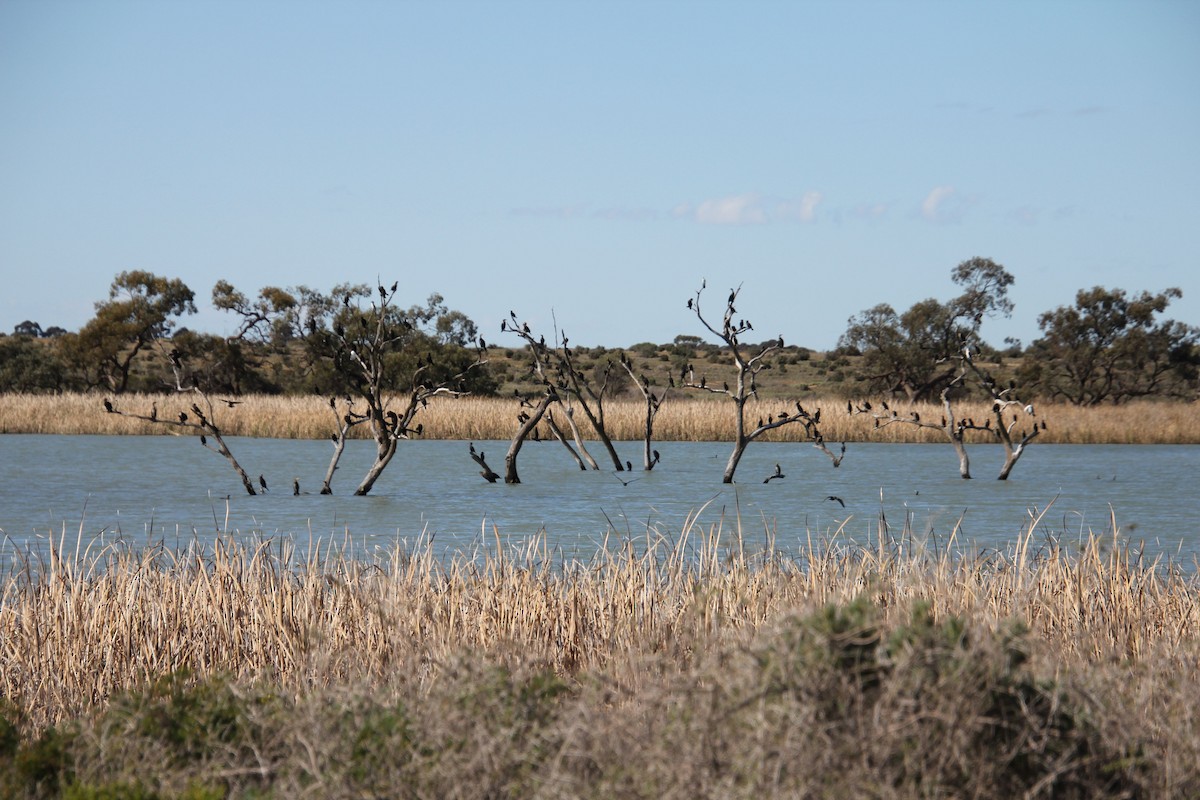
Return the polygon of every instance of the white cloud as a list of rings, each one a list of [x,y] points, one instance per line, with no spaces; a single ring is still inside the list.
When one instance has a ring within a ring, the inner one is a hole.
[[[776,211],[779,217],[807,223],[813,221],[815,217],[817,206],[822,202],[823,196],[821,192],[809,189],[799,200],[783,200],[778,205]]]
[[[927,220],[933,222],[946,221],[947,215],[944,206],[955,194],[955,189],[950,186],[938,186],[931,190],[922,203],[920,210],[921,216]]]
[[[767,216],[762,208],[759,196],[753,192],[704,201],[695,210],[695,221],[705,224],[730,225],[761,224],[767,222]]]

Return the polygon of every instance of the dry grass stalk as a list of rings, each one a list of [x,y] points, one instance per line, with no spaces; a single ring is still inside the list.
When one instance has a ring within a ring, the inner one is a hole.
[[[866,596],[887,611],[905,614],[915,600],[927,601],[938,618],[957,615],[992,631],[1016,616],[1067,665],[1104,662],[1195,664],[1200,657],[1200,614],[1195,581],[1090,538],[1076,557],[1055,546],[1031,555],[1027,536],[1005,557],[969,558],[909,550],[903,539],[862,548],[833,537],[790,558],[775,552],[745,553],[740,531],[687,523],[677,536],[650,530],[646,541],[607,546],[590,562],[558,564],[540,540],[515,553],[501,547],[440,561],[427,544],[357,555],[351,542],[318,541],[303,549],[293,540],[197,542],[177,552],[59,539],[46,554],[20,557],[0,589],[0,694],[29,711],[33,723],[54,722],[105,703],[114,693],[181,669],[200,676],[226,674],[248,680],[269,676],[294,693],[354,680],[386,682],[396,670],[433,677],[459,651],[518,653],[524,661],[547,665],[563,675],[604,669],[637,686],[640,653],[673,654],[685,664],[697,651],[730,637],[745,637],[787,616]]]
[[[1048,421],[1048,428],[1039,438],[1038,443],[1136,443],[1141,444],[1200,443],[1200,417],[1193,404],[1143,402],[1087,409],[1063,405],[1038,405],[1038,418]],[[0,432],[64,434],[170,434],[156,425],[104,413],[101,394],[73,394],[53,395],[7,394],[0,403]],[[327,402],[324,398],[250,395],[235,409],[225,409],[218,423],[228,435],[276,438],[324,439],[332,432]],[[464,440],[507,440],[515,433],[519,408],[516,400],[495,398],[464,398],[435,400],[421,416],[425,438]],[[732,437],[732,415],[727,403],[674,395],[662,407],[655,424],[655,439],[662,441],[726,441]],[[869,415],[847,415],[845,399],[829,398],[816,400],[809,398],[802,401],[807,408],[823,408],[821,429],[827,441],[876,442],[944,442],[936,432],[905,425],[890,425],[876,430]],[[631,397],[606,403],[607,423],[616,440],[640,440],[645,404]],[[155,402],[162,414],[173,414],[187,407],[181,398],[172,395],[119,397],[118,404],[148,413]],[[748,404],[748,419],[755,420],[794,406],[794,401],[766,400]],[[916,410],[925,419],[936,419],[943,413],[939,405],[891,403],[904,415]],[[797,441],[803,432],[788,426],[764,438],[782,441]],[[959,416],[984,419],[987,410],[982,404],[963,404]],[[981,432],[978,442],[988,441]]]

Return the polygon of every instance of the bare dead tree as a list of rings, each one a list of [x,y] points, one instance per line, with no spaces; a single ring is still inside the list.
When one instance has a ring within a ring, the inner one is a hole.
[[[253,496],[258,494],[254,483],[228,447],[216,422],[216,405],[223,404],[229,409],[234,409],[242,401],[231,398],[218,398],[214,405],[214,399],[201,386],[195,375],[188,371],[178,350],[172,349],[164,353],[169,361],[174,380],[173,390],[180,396],[191,395],[193,400],[188,409],[181,408],[178,412],[159,411],[155,400],[149,413],[140,413],[118,408],[111,399],[105,398],[103,404],[107,412],[191,432],[197,435],[202,446],[222,456],[234,470],[248,494]],[[165,351],[163,344],[158,342],[159,349]]]
[[[1029,444],[1047,427],[1045,421],[1036,421],[1034,406],[1017,399],[1015,381],[1002,388],[993,377],[974,362],[971,347],[965,344],[956,359],[958,368],[954,378],[940,393],[943,412],[939,420],[923,419],[917,411],[902,413],[883,400],[877,408],[869,400],[856,404],[848,402],[847,409],[850,414],[870,414],[877,429],[898,423],[940,431],[953,446],[958,457],[960,478],[971,479],[969,458],[966,446],[966,436],[972,432],[981,432],[996,439],[1004,448],[1005,459],[997,479],[1006,480]],[[955,404],[960,399],[969,376],[991,400],[990,415],[981,421],[956,414]],[[1022,414],[1030,418],[1032,428],[1016,430]],[[1021,413],[1012,413],[1015,408]]]
[[[555,438],[567,451],[569,455],[581,471],[587,471],[589,464],[593,470],[598,469],[598,465],[588,452],[581,438],[578,426],[574,425],[571,416],[567,416],[568,424],[572,431],[574,442],[579,448],[578,452],[567,437],[561,426],[556,422],[552,406],[547,408],[544,417],[548,427]],[[538,429],[534,428],[533,433]]]
[[[460,397],[468,393],[461,388],[468,373],[486,363],[486,342],[479,338],[477,359],[458,372],[440,380],[431,376],[435,362],[431,353],[423,357],[411,371],[405,389],[397,391],[390,388],[401,379],[392,368],[392,357],[405,348],[411,339],[412,323],[392,307],[399,283],[393,283],[390,289],[378,285],[378,299],[371,299],[368,309],[352,303],[353,297],[348,291],[343,298],[343,308],[335,317],[332,331],[326,333],[335,369],[349,380],[355,394],[366,403],[361,413],[349,408],[343,416],[344,431],[355,424],[368,424],[376,447],[375,459],[355,490],[357,496],[367,495],[396,453],[399,442],[421,434],[424,426],[415,420],[431,398],[438,396]],[[329,471],[330,478],[336,466],[336,460]],[[344,442],[344,432],[339,435]]]
[[[368,415],[356,414],[354,408],[354,399],[348,395],[344,398],[345,410],[339,413],[336,397],[330,397],[329,406],[334,417],[335,431],[330,438],[335,448],[323,479],[320,495],[332,495],[332,482],[333,478],[345,449],[345,444],[350,430],[356,425],[363,423],[368,419]]]
[[[525,341],[532,360],[531,370],[546,386],[555,388],[558,398],[557,403],[572,434],[580,454],[594,471],[600,468],[588,453],[574,416],[575,406],[581,409],[616,469],[622,472],[625,468],[606,429],[604,399],[610,387],[611,361],[597,379],[591,380],[578,368],[565,331],[555,330],[555,341],[548,345],[543,334],[535,337],[527,322],[519,322],[515,312],[510,311],[510,318],[501,322],[501,331],[513,333]]]
[[[501,477],[489,467],[482,451],[476,451],[473,442],[469,444],[469,452],[470,456],[481,468],[480,476],[490,483],[494,483]]]
[[[667,397],[668,389],[661,390],[661,395],[651,388],[650,380],[644,375],[635,375],[630,359],[621,351],[619,355],[619,364],[628,374],[642,395],[645,402],[644,434],[643,443],[643,469],[650,472],[660,460],[660,455],[658,451],[652,448],[653,428],[655,419],[661,404]],[[674,385],[673,377],[669,377],[669,384]]]
[[[559,401],[556,393],[551,387],[542,397],[523,422],[511,441],[505,457],[505,474],[504,479],[506,484],[521,484],[517,468],[517,459],[520,449],[552,404]]]
[[[769,357],[784,346],[782,336],[755,346],[744,345],[739,338],[753,328],[750,322],[740,318],[735,320],[737,299],[741,286],[731,290],[726,301],[721,323],[718,328],[705,317],[701,305],[706,282],[687,302],[687,308],[693,312],[704,327],[723,342],[731,354],[736,370],[735,383],[732,387],[723,382],[721,386],[710,385],[704,375],[697,382],[692,364],[686,365],[680,374],[683,387],[697,391],[727,396],[733,404],[735,425],[734,446],[724,471],[723,483],[732,483],[738,465],[748,445],[767,432],[787,425],[800,424],[806,429],[806,435],[815,440],[821,438],[818,427],[820,410],[810,414],[798,401],[795,405],[795,412],[785,409],[752,427],[748,426],[745,416],[745,406],[750,397],[757,396],[757,378],[763,370],[770,368]]]

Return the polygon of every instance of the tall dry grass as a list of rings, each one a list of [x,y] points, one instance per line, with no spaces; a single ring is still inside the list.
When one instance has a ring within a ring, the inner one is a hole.
[[[1042,443],[1114,443],[1147,444],[1200,443],[1200,413],[1194,404],[1142,402],[1086,409],[1067,405],[1038,405],[1038,419],[1048,423],[1038,441]],[[178,429],[105,413],[100,394],[31,395],[13,394],[0,398],[0,433],[106,434],[153,434],[178,433]],[[317,397],[257,396],[245,396],[236,408],[218,407],[216,420],[226,434],[237,436],[315,439],[326,438],[334,429],[334,418],[325,400]],[[442,399],[432,402],[419,418],[427,438],[473,440],[509,439],[515,432],[520,408],[516,400],[491,398]],[[662,405],[655,424],[656,441],[713,441],[730,440],[734,432],[730,403],[675,395]],[[869,415],[847,415],[843,399],[803,400],[807,409],[822,408],[822,432],[828,441],[941,442],[945,439],[937,432],[897,423],[876,429]],[[640,400],[621,399],[606,403],[607,424],[614,439],[635,441],[643,436],[644,406]],[[146,415],[156,403],[161,416],[172,417],[191,406],[192,396],[149,395],[118,397],[117,407]],[[794,403],[781,401],[750,401],[746,418],[752,423],[783,410],[794,410]],[[925,419],[938,419],[943,412],[939,404],[894,404],[903,415],[916,410]],[[803,435],[800,426],[788,426],[769,433],[767,440],[796,441]],[[966,404],[956,409],[960,416],[985,419],[989,412],[985,403]],[[985,433],[976,433],[977,442],[991,441]],[[360,426],[353,434],[368,435]]]
[[[670,653],[684,659],[695,648],[758,630],[782,616],[866,596],[886,611],[905,614],[915,600],[927,602],[937,618],[959,615],[993,631],[1010,618],[1021,619],[1066,665],[1102,662],[1200,664],[1200,611],[1195,580],[1090,537],[1074,555],[1058,545],[1035,544],[1028,533],[1006,554],[967,558],[909,548],[903,535],[864,548],[832,538],[790,555],[771,550],[749,553],[740,531],[686,524],[674,537],[649,532],[649,542],[608,545],[590,562],[559,563],[540,540],[512,552],[497,542],[494,549],[440,561],[428,545],[359,554],[351,542],[220,539],[210,546],[196,542],[179,551],[59,538],[45,553],[15,554],[11,571],[0,586],[0,694],[28,710],[36,723],[53,722],[105,703],[113,694],[175,671],[246,678],[269,675],[293,692],[353,680],[384,680],[397,669],[433,676],[444,662],[463,649],[514,653],[566,675],[636,663],[637,653]],[[620,676],[632,686],[641,679],[636,670]]]
[[[537,540],[515,550],[500,545],[440,562],[427,545],[359,553],[351,541],[218,541],[171,551],[60,538],[42,557],[29,552],[0,584],[0,693],[31,729],[72,719],[90,720],[71,738],[73,773],[127,791],[147,780],[165,797],[217,782],[221,796],[272,789],[280,796],[610,797],[927,796],[1090,796],[1114,786],[1118,796],[1186,797],[1200,786],[1200,610],[1195,579],[1093,537],[1069,549],[1025,535],[1004,553],[974,556],[916,548],[905,531],[859,547],[834,535],[787,555],[770,547],[752,553],[740,528],[685,526],[676,533],[649,530],[645,542],[616,541],[590,561],[562,563]],[[165,675],[199,683],[193,695]],[[1013,637],[1015,619],[1029,627],[1028,637]]]

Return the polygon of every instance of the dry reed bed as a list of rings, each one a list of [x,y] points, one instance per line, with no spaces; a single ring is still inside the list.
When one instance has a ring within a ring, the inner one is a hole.
[[[104,705],[115,693],[181,669],[202,677],[223,674],[246,680],[270,679],[296,694],[360,682],[384,684],[399,671],[429,683],[458,652],[479,651],[549,667],[564,675],[602,670],[635,688],[643,678],[639,658],[651,653],[686,662],[702,651],[748,639],[785,617],[865,596],[878,605],[892,624],[908,613],[914,601],[927,601],[938,618],[956,615],[992,631],[1013,617],[1024,621],[1061,666],[1121,662],[1134,674],[1151,663],[1161,678],[1195,671],[1200,662],[1200,611],[1195,580],[1160,565],[1144,565],[1092,537],[1076,556],[1052,546],[1033,553],[1029,533],[1003,556],[961,558],[913,551],[892,542],[864,548],[834,539],[787,557],[775,552],[746,554],[739,531],[685,526],[673,541],[652,542],[640,555],[630,543],[606,549],[589,563],[556,563],[534,543],[522,552],[496,550],[439,561],[427,545],[356,559],[348,544],[311,543],[302,551],[291,539],[252,543],[227,539],[174,552],[83,542],[53,544],[47,555],[19,554],[0,588],[0,695],[25,710],[32,726],[56,722]]]
[[[1037,416],[1049,426],[1037,441],[1043,443],[1200,444],[1200,415],[1195,404],[1141,402],[1087,409],[1065,405],[1038,405]],[[101,394],[75,394],[55,395],[9,394],[0,400],[0,432],[64,434],[178,434],[181,429],[104,413]],[[276,438],[323,439],[334,430],[334,417],[323,397],[245,396],[236,408],[218,407],[215,417],[222,430],[231,435]],[[495,398],[464,398],[433,401],[420,417],[426,438],[469,440],[507,440],[515,432],[520,408],[516,400]],[[663,403],[655,425],[656,441],[731,441],[733,434],[731,405],[717,401],[672,395]],[[847,414],[844,398],[803,399],[807,409],[822,408],[822,430],[827,440],[858,442],[945,442],[941,433],[901,423],[875,428],[871,416]],[[643,436],[644,405],[640,400],[620,399],[606,403],[606,422],[615,440],[637,440]],[[155,403],[163,418],[172,418],[193,403],[193,396],[145,395],[118,397],[118,408],[148,414]],[[751,423],[783,410],[794,410],[794,403],[782,401],[749,402],[748,418]],[[927,421],[942,416],[941,406],[929,403],[908,404],[892,401],[901,415],[915,410]],[[795,441],[804,434],[800,426],[788,426],[768,434],[767,440]],[[956,409],[961,416],[984,420],[989,412],[987,404],[973,403]],[[989,435],[977,432],[973,441],[991,442]],[[368,435],[361,426],[354,435]]]

